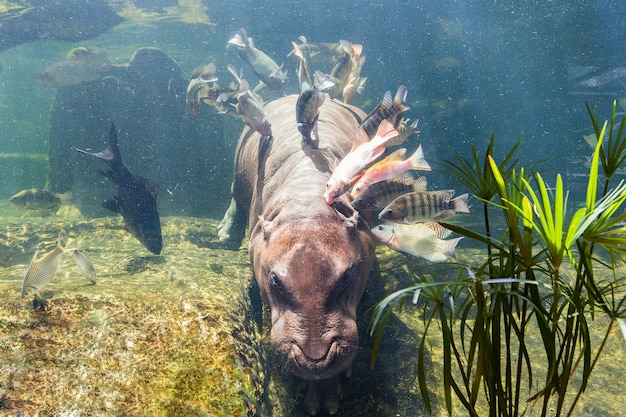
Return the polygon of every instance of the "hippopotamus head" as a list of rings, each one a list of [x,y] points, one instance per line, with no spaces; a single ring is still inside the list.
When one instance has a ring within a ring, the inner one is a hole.
[[[271,309],[271,347],[287,371],[299,377],[311,380],[324,379],[334,376],[348,368],[356,355],[358,343],[358,334],[356,322],[356,307],[363,293],[374,258],[374,245],[361,221],[355,221],[356,215],[350,219],[331,209],[328,214],[315,218],[285,219],[279,215],[274,218],[260,218],[250,236],[250,251],[257,282],[264,299]]]

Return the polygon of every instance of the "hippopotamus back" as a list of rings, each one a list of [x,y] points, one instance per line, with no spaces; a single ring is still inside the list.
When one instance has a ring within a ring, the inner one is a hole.
[[[271,310],[271,345],[285,369],[301,378],[315,380],[330,378],[348,369],[357,351],[358,337],[356,322],[356,309],[365,287],[368,275],[374,260],[374,245],[367,226],[352,209],[346,193],[330,207],[323,199],[326,184],[339,160],[350,150],[356,130],[364,113],[357,108],[328,100],[321,107],[318,122],[319,140],[316,147],[302,140],[296,124],[295,111],[297,96],[288,96],[269,103],[265,108],[273,134],[273,138],[265,138],[246,127],[242,132],[236,152],[233,202],[223,222],[220,238],[240,240],[247,216],[250,232],[250,254],[255,276],[263,298]]]

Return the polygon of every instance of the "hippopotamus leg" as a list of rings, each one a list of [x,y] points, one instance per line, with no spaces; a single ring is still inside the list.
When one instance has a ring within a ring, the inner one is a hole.
[[[340,387],[338,375],[335,377],[321,381],[317,380],[313,380],[309,381],[306,395],[305,396],[304,403],[305,409],[309,415],[318,415],[322,410],[329,415],[335,415],[339,410],[340,403],[339,392]]]
[[[238,249],[245,235],[247,223],[247,216],[245,212],[237,203],[234,197],[233,197],[227,210],[217,228],[219,241],[228,249]]]

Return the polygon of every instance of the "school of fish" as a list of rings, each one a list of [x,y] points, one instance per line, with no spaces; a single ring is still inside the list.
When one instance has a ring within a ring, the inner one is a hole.
[[[354,209],[364,213],[379,210],[377,221],[383,222],[372,226],[372,236],[393,249],[436,262],[456,257],[455,247],[461,238],[445,240],[449,232],[436,222],[448,219],[458,213],[469,213],[468,193],[455,197],[454,190],[427,191],[426,177],[413,177],[415,171],[431,171],[420,144],[407,158],[407,149],[401,146],[411,137],[420,133],[417,120],[411,121],[403,116],[410,108],[406,101],[409,90],[402,84],[393,96],[390,91],[385,92],[381,100],[362,122],[358,130],[354,133],[352,150],[339,161],[328,182],[323,198],[331,206],[339,196],[349,192]],[[297,42],[291,42],[293,49],[289,55],[297,60],[297,82],[299,94],[296,104],[296,121],[303,145],[316,148],[319,140],[317,125],[320,109],[325,101],[341,97],[347,105],[363,90],[366,79],[361,73],[365,58],[362,45],[343,40],[336,43],[310,43],[305,36],[300,36]],[[269,93],[284,95],[288,80],[282,65],[275,63],[242,28],[226,44],[236,47],[239,56],[259,78],[260,84],[253,89],[229,64],[229,70],[239,86],[238,93],[222,93],[213,100],[203,100],[223,113],[226,106],[252,129],[270,138],[271,128],[264,115],[262,95]],[[211,77],[201,76],[201,69],[192,78],[188,98],[192,116],[197,114],[198,96],[219,88],[213,66],[210,71]],[[313,64],[334,62],[328,74],[314,69]],[[198,88],[198,83],[203,80],[207,87]]]

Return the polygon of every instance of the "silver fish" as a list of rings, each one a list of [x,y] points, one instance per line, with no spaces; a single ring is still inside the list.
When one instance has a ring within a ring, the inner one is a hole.
[[[470,195],[466,194],[453,198],[454,190],[442,190],[438,191],[425,191],[408,193],[396,198],[380,212],[378,218],[385,221],[410,224],[421,222],[442,221],[452,216],[457,212],[469,213],[468,199]]]
[[[284,88],[287,82],[286,72],[281,72],[282,66],[277,65],[269,56],[255,46],[252,38],[248,38],[246,30],[242,27],[226,44],[236,46],[239,54],[242,59],[247,62],[261,81],[274,90],[284,95]]]
[[[107,56],[104,52],[98,53],[93,52],[83,47],[80,53],[70,53],[67,60],[54,63],[44,70],[37,78],[37,83],[43,87],[52,88],[60,88],[100,79],[112,70],[112,66]]]
[[[47,253],[40,259],[36,259],[39,251],[36,252],[29,266],[26,271],[21,292],[21,298],[33,294],[37,294],[50,283],[61,264],[61,257],[65,251],[61,244],[59,236],[56,247],[51,251]]]
[[[455,248],[462,237],[448,240],[443,240],[452,232],[437,223],[419,223],[410,225],[385,223],[372,228],[371,231],[375,238],[392,249],[425,259],[431,262],[442,262],[446,261],[448,257],[456,258],[456,252]]]
[[[96,283],[96,272],[94,267],[90,259],[78,249],[73,249],[72,251],[74,260],[82,275],[95,285]]]
[[[239,77],[233,67],[229,64],[228,69],[230,73],[235,77],[239,84],[239,92],[237,99],[236,109],[238,114],[242,117],[244,121],[249,127],[267,137],[272,136],[271,126],[264,112],[262,99],[252,92],[247,81]]]

